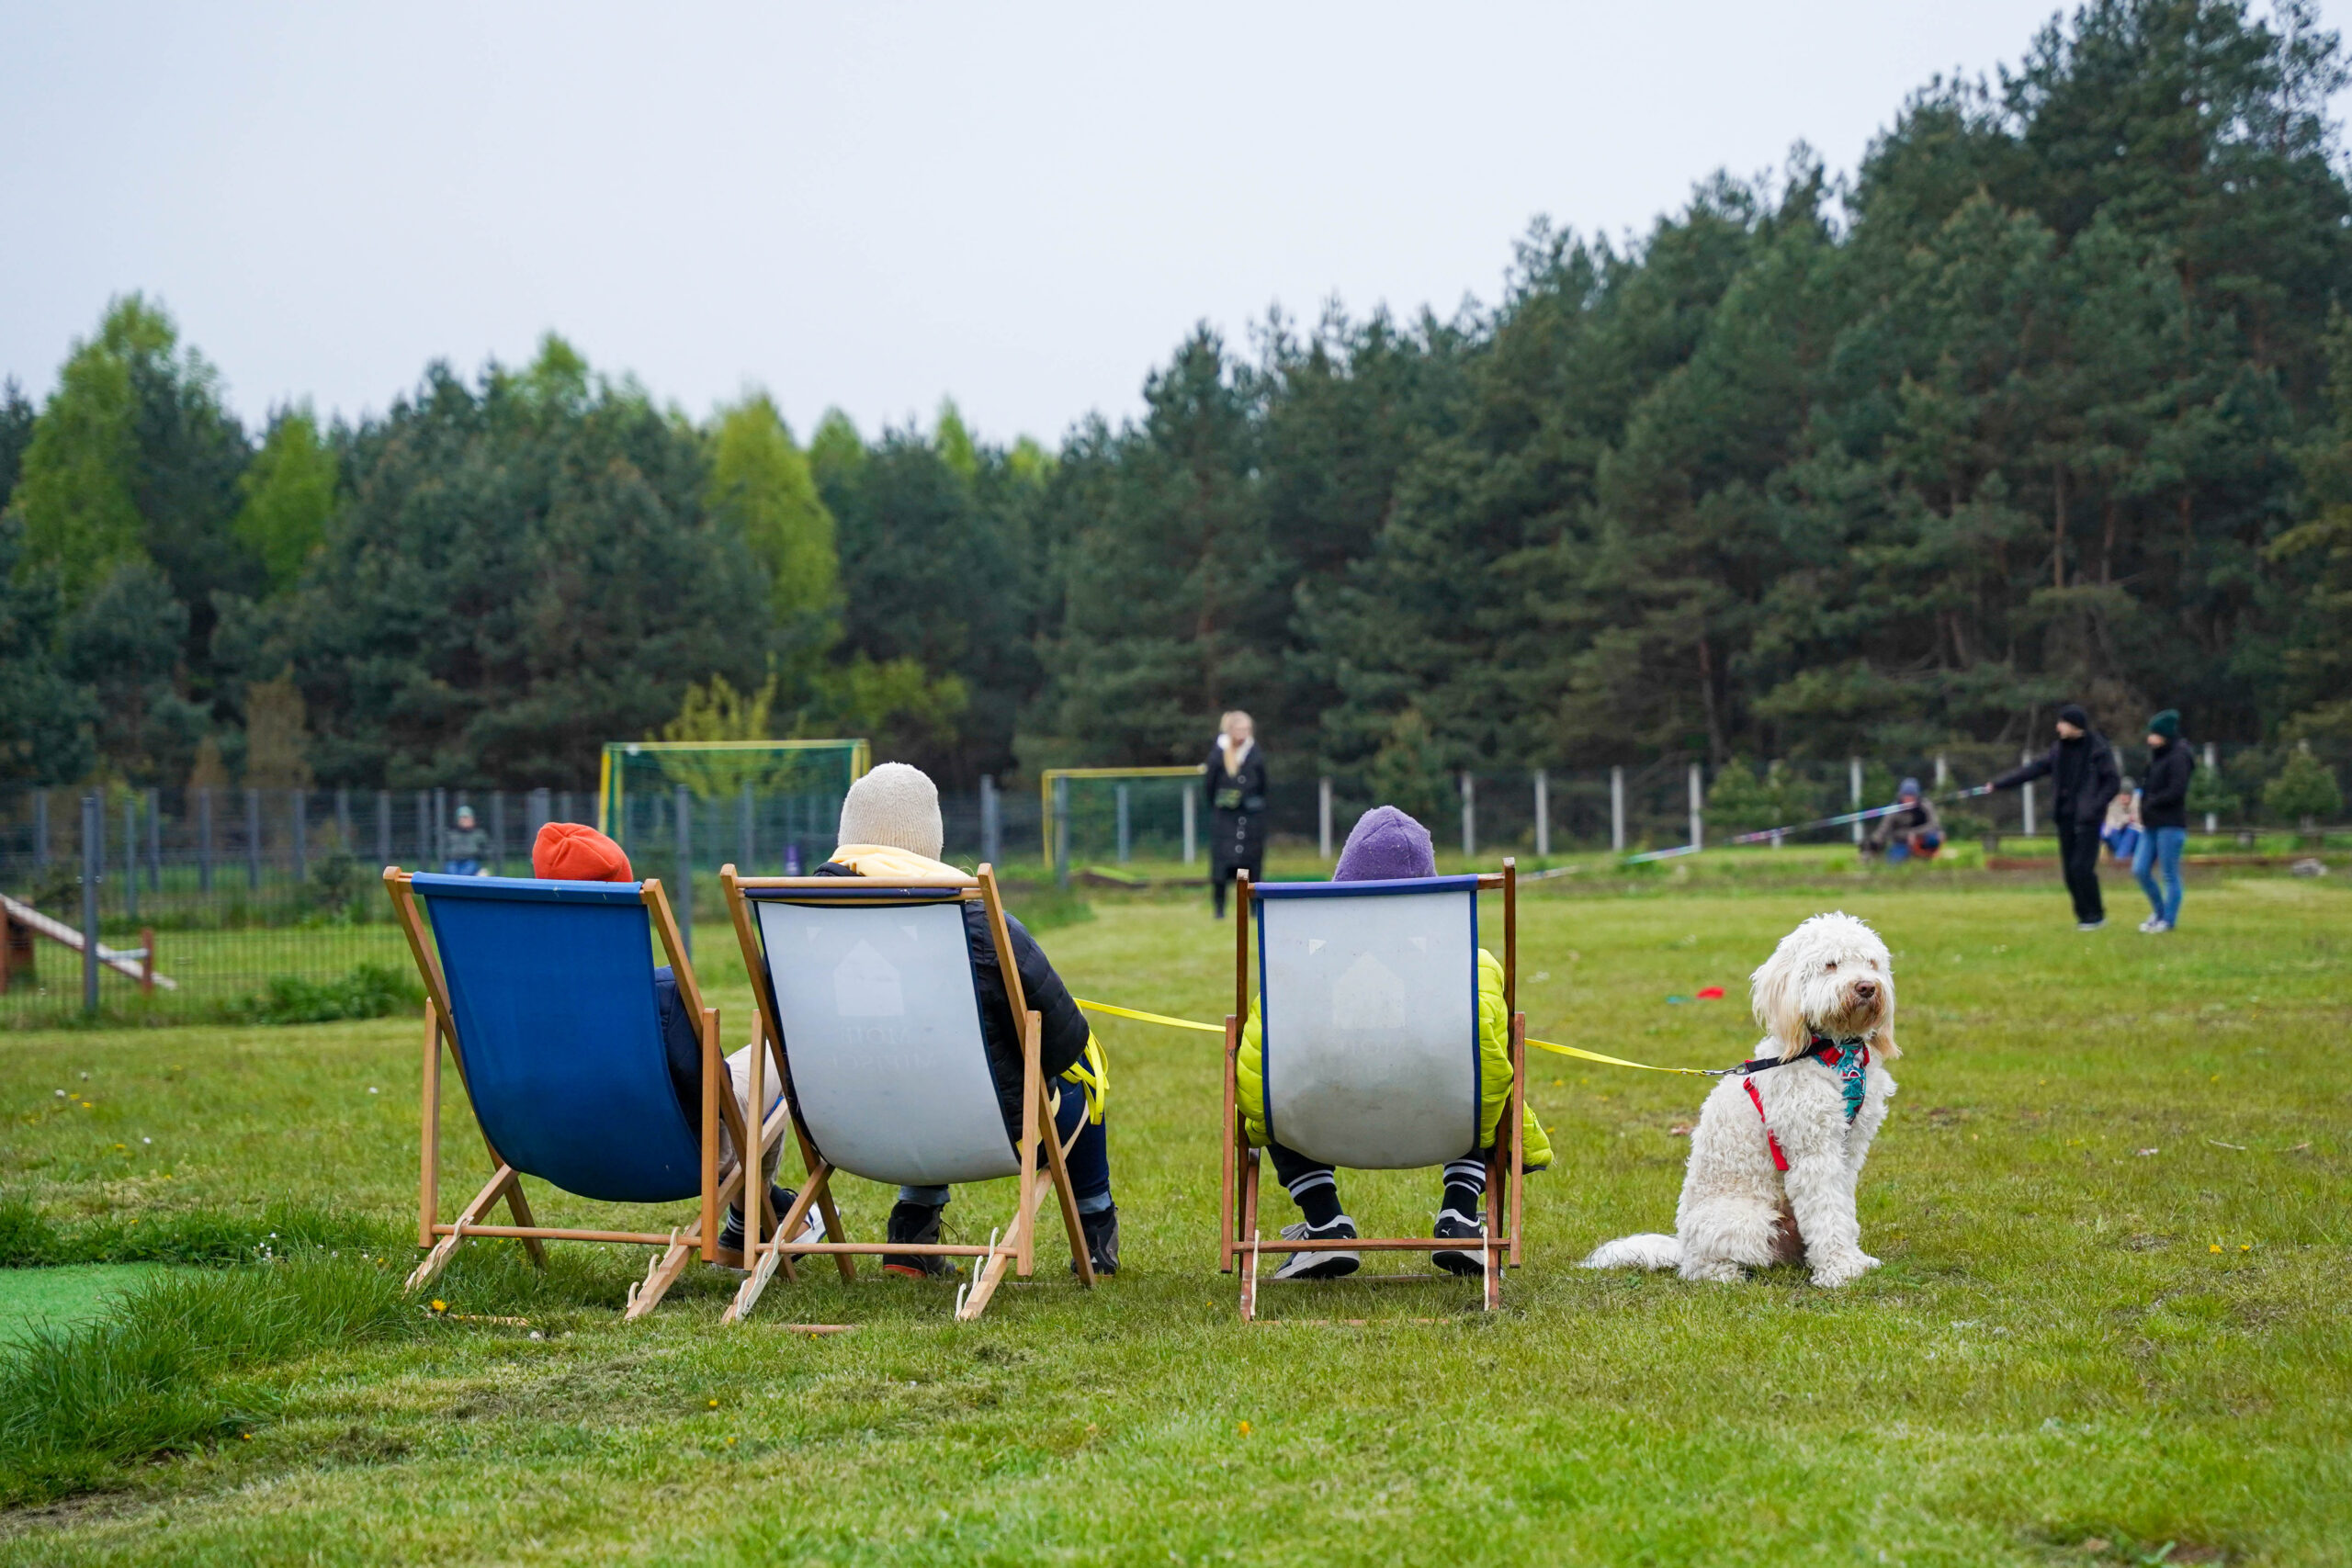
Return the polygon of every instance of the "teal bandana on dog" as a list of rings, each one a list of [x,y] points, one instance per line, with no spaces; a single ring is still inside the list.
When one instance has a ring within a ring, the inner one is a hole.
[[[1867,1088],[1866,1070],[1869,1064],[1867,1042],[1860,1037],[1836,1043],[1816,1034],[1807,1055],[1817,1054],[1838,1071],[1847,1122],[1850,1124],[1859,1114]]]

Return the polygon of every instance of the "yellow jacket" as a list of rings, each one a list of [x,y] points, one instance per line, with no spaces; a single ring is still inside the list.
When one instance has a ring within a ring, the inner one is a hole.
[[[1510,1018],[1506,1004],[1503,969],[1498,960],[1482,947],[1478,954],[1480,1074],[1479,1148],[1490,1147],[1510,1099],[1510,1073],[1509,1055]],[[1239,1107],[1251,1145],[1264,1146],[1270,1140],[1266,1130],[1262,1040],[1258,1003],[1253,998],[1244,1028],[1237,1067]],[[1548,1137],[1531,1103],[1525,1109],[1522,1126],[1525,1170],[1547,1168],[1554,1158]]]

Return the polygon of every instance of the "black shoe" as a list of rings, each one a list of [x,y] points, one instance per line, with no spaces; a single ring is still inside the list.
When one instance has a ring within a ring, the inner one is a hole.
[[[1476,1215],[1467,1217],[1451,1208],[1440,1212],[1432,1234],[1434,1238],[1474,1240],[1484,1238],[1484,1227]],[[1442,1250],[1431,1254],[1432,1263],[1441,1269],[1459,1276],[1482,1276],[1486,1270],[1482,1251]]]
[[[888,1220],[886,1237],[891,1243],[936,1246],[940,1241],[943,1206],[925,1205],[901,1201],[895,1205]],[[956,1266],[946,1258],[936,1255],[886,1255],[884,1269],[914,1278],[938,1278],[956,1273]]]
[[[1080,1225],[1093,1271],[1097,1276],[1113,1275],[1118,1271],[1118,1226],[1117,1211],[1114,1205],[1099,1212],[1080,1214]],[[1071,1272],[1077,1272],[1077,1263],[1074,1258],[1070,1264]]]
[[[1361,1266],[1361,1254],[1352,1250],[1295,1252],[1271,1276],[1276,1280],[1336,1279],[1356,1272]],[[1325,1227],[1313,1227],[1304,1220],[1283,1226],[1279,1233],[1282,1239],[1328,1241],[1357,1238],[1359,1234],[1351,1218],[1342,1214]]]
[[[741,1252],[745,1238],[744,1214],[740,1205],[729,1205],[718,1245],[721,1250]],[[779,1222],[797,1198],[797,1191],[771,1182],[769,1190],[770,1224]],[[805,1216],[797,1240],[815,1241],[823,1239],[821,1224],[812,1204],[810,1212]]]

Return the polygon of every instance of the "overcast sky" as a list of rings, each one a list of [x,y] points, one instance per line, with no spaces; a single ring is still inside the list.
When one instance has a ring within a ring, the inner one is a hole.
[[[116,293],[141,289],[164,301],[250,420],[294,397],[349,416],[382,408],[438,356],[470,374],[487,359],[524,360],[546,329],[699,416],[751,382],[770,389],[800,434],[832,403],[865,428],[921,419],[951,393],[984,436],[1056,439],[1086,412],[1133,413],[1145,375],[1202,319],[1238,342],[1272,304],[1311,320],[1329,299],[1407,313],[1496,297],[1515,239],[1538,214],[1590,233],[1643,230],[1710,171],[1777,169],[1801,138],[1843,171],[1931,74],[2014,62],[2052,9],[2046,0],[1883,0],[1521,6],[125,6],[0,0],[0,372],[45,395],[61,359]]]

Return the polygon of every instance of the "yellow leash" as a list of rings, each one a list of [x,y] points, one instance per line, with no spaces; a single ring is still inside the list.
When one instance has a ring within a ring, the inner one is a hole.
[[[1088,1011],[1175,1028],[1220,1034],[1224,1033],[1223,1027],[1073,998],[1078,1007]],[[1659,1067],[1529,1037],[1525,1043],[1564,1055],[1601,1064],[1637,1069],[1691,1076],[1713,1076],[1705,1070],[1682,1067]]]
[[[1221,1025],[1215,1025],[1077,998],[1072,998],[1078,1007],[1088,1011],[1182,1029],[1221,1034],[1226,1032]]]

